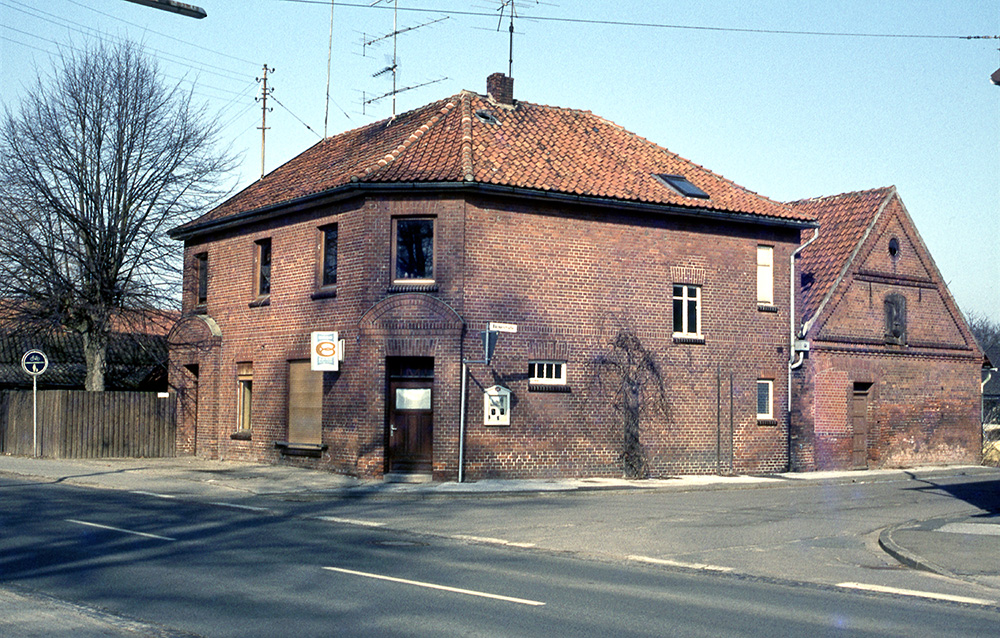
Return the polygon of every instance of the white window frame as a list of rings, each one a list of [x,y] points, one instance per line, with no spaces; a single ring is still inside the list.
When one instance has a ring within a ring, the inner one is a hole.
[[[566,361],[547,360],[533,360],[528,363],[529,379],[529,384],[534,385],[566,385],[567,373],[567,365]]]
[[[674,283],[672,286],[671,321],[673,328],[674,318],[674,302],[678,300],[682,301],[682,331],[673,331],[673,336],[683,338],[702,338],[702,287],[699,285]],[[695,332],[690,330],[689,321],[688,305],[693,300],[696,304],[696,320],[697,324]],[[682,289],[680,297],[676,293],[677,287]],[[695,291],[694,297],[690,296],[691,289]]]
[[[765,305],[769,306],[774,304],[774,271],[773,246],[761,245],[757,245],[757,303],[760,305]]]
[[[757,416],[757,421],[769,420],[773,420],[774,402],[774,381],[769,379],[757,379],[755,396]],[[762,384],[766,384],[768,391],[767,412],[760,412],[760,392]]]

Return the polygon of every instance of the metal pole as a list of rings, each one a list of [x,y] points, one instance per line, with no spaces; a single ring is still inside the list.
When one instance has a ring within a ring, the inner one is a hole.
[[[463,360],[462,369],[460,408],[460,428],[459,451],[458,483],[462,483],[464,480],[465,435],[466,425],[466,397],[467,375],[467,365]]]
[[[33,451],[33,456],[38,458],[38,435],[37,412],[37,375],[33,375]]]

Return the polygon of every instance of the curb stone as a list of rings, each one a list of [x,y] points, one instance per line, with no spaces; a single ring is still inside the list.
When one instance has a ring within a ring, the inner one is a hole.
[[[897,544],[892,538],[893,532],[905,528],[909,528],[919,525],[920,521],[912,520],[907,522],[887,527],[880,532],[878,539],[879,546],[887,553],[902,564],[908,567],[937,574],[943,576],[959,580],[966,580],[938,565]]]

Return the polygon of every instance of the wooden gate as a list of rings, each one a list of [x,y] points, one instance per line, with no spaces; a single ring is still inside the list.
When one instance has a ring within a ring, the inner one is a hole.
[[[175,455],[176,419],[176,398],[174,394],[162,395],[146,392],[92,392],[69,390],[49,390],[38,393],[38,454],[50,458],[113,458],[170,457]],[[34,444],[32,391],[10,391],[0,393],[0,451],[8,454],[32,456]]]

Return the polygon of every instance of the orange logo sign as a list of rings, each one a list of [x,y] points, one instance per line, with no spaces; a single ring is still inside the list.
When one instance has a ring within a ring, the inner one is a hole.
[[[322,357],[332,357],[336,355],[337,351],[337,347],[336,343],[328,341],[323,341],[316,344],[316,353]]]

